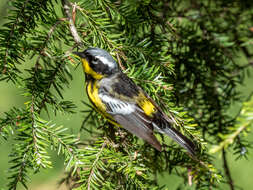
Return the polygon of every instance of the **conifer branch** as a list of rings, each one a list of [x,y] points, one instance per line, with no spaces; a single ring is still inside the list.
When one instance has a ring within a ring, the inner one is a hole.
[[[94,176],[95,175],[94,172],[95,167],[97,167],[96,165],[99,159],[100,159],[100,155],[101,155],[104,148],[106,144],[106,140],[105,140],[101,147],[101,148],[97,154],[96,153],[96,158],[92,164],[91,169],[90,167],[90,171],[89,174],[90,172],[87,182],[87,186],[88,190],[89,190],[92,188],[90,187],[92,179]]]
[[[110,48],[115,49],[117,48],[117,45],[107,36],[108,34],[101,28],[100,27],[98,23],[95,18],[94,18],[83,8],[79,6],[75,5],[76,9],[80,11],[84,17],[86,20],[87,18],[88,23],[93,30],[94,35],[97,35],[100,37],[100,41],[105,44],[106,44],[106,46]],[[107,17],[105,20],[105,24],[109,24],[106,22],[108,19]],[[93,37],[94,38],[96,36],[93,36]],[[107,27],[109,27],[108,25]]]
[[[57,143],[59,143],[59,146],[57,147],[58,151],[58,155],[61,151],[63,154],[67,153],[69,157],[67,168],[68,167],[72,166],[71,165],[69,162],[73,162],[76,168],[80,163],[82,163],[78,157],[77,158],[76,151],[78,140],[72,135],[66,135],[61,138],[59,135],[63,130],[63,129],[58,127],[58,132],[56,128],[54,132],[54,130],[50,130],[50,128],[42,128],[42,129],[49,137],[53,137],[54,140],[56,140]],[[71,139],[70,143],[67,143],[67,139]],[[61,147],[63,147],[65,151],[63,151],[62,152]],[[53,142],[50,143],[55,143],[53,140]],[[53,129],[52,126],[51,128]]]
[[[16,190],[19,182],[20,182],[27,188],[24,182],[25,179],[24,178],[25,169],[26,165],[26,155],[27,157],[26,152],[23,156],[22,162],[20,167],[18,171],[18,174],[14,180],[10,185],[10,189]]]
[[[53,84],[54,82],[55,84],[55,79],[57,75],[61,68],[61,66],[65,63],[61,63],[61,65],[57,66],[56,67],[50,78],[50,81],[49,81],[46,89],[45,90],[44,95],[41,101],[39,106],[37,107],[39,108],[38,112],[40,115],[41,110],[46,106],[46,102],[50,91],[50,89]]]
[[[223,165],[224,169],[228,182],[229,185],[231,190],[234,190],[235,189],[233,180],[231,174],[228,164],[228,162],[226,156],[226,152],[224,148],[223,147],[222,151]]]
[[[34,149],[34,153],[36,161],[36,163],[40,164],[41,163],[42,163],[40,154],[39,153],[37,142],[36,126],[35,112],[34,103],[35,105],[34,101],[34,97],[32,94],[31,107],[30,109],[31,113],[31,123],[32,133],[32,137],[33,141],[30,143],[33,143]]]
[[[18,21],[21,13],[22,15],[24,11],[24,10],[26,7],[29,0],[26,0],[22,7],[19,11],[13,24],[12,25],[8,38],[6,39],[7,43],[5,52],[5,57],[4,62],[5,60],[4,67],[5,67],[3,71],[2,72],[3,75],[6,71],[6,67],[5,66],[7,63],[8,51],[9,51],[8,47],[9,49],[10,40],[12,37],[14,33],[16,27],[19,23]]]
[[[44,42],[42,46],[41,47],[40,52],[39,50],[39,55],[36,61],[36,67],[38,66],[40,58],[45,55],[44,53],[45,47],[46,49],[47,44],[51,37],[52,37],[53,33],[59,24],[63,21],[65,20],[63,19],[61,19],[57,21],[50,29]]]
[[[225,140],[219,143],[219,145],[213,146],[213,148],[209,151],[212,153],[214,153],[226,148],[227,148],[227,146],[233,143],[236,138],[240,135],[240,133],[252,124],[252,122],[249,122],[245,123],[241,126],[233,133],[228,136]]]
[[[249,51],[252,31],[248,30],[253,24],[249,10],[239,1],[233,4],[224,4],[213,1],[211,6],[206,2],[195,2],[188,6],[177,1],[164,2],[146,1],[128,1],[88,0],[72,3],[67,0],[61,0],[59,4],[52,0],[12,0],[9,5],[10,11],[6,18],[6,22],[0,30],[0,80],[12,80],[24,93],[29,99],[25,108],[14,108],[6,112],[3,118],[0,118],[0,135],[10,144],[12,151],[9,158],[11,164],[8,189],[16,189],[20,183],[26,188],[29,177],[33,172],[39,172],[41,168],[51,168],[49,149],[63,155],[68,175],[63,181],[71,182],[71,188],[88,189],[162,189],[158,179],[153,178],[153,174],[173,172],[194,188],[199,189],[219,187],[218,181],[222,178],[212,165],[213,157],[204,147],[205,143],[209,143],[222,150],[223,167],[218,169],[223,171],[226,183],[233,190],[236,182],[227,159],[227,149],[232,148],[235,156],[246,156],[251,144],[244,136],[252,122],[252,103],[248,104],[249,111],[234,117],[228,115],[227,110],[233,102],[242,102],[237,86],[243,82],[245,68],[249,69],[252,64],[251,55]],[[73,74],[70,68],[76,60],[71,55],[73,48],[88,47],[99,47],[110,51],[124,71],[153,98],[162,109],[168,110],[168,115],[175,125],[193,139],[201,150],[195,159],[189,158],[176,143],[170,143],[169,138],[162,134],[158,137],[166,150],[159,153],[149,146],[140,142],[137,137],[130,135],[122,128],[119,132],[109,126],[97,113],[86,110],[81,129],[86,128],[92,138],[80,139],[61,126],[57,126],[40,118],[42,110],[69,113],[74,113],[74,103],[65,100],[64,88],[69,85]],[[237,58],[237,52],[243,52],[242,56],[248,58],[248,64],[239,64]],[[26,69],[17,65],[33,59],[35,54],[34,65],[26,64]],[[57,18],[63,13],[65,18]],[[200,138],[201,132],[205,140]],[[59,8],[62,13],[58,13]]]
[[[169,90],[169,91],[173,89],[173,87],[171,86],[166,85],[161,83],[158,81],[145,80],[143,79],[134,78],[134,80],[136,80],[142,82],[154,84],[156,86],[163,88],[165,90]]]
[[[62,0],[62,3],[65,14],[66,15],[69,22],[69,28],[71,33],[74,40],[77,44],[78,46],[82,47],[83,45],[83,43],[78,33],[74,23],[72,15],[70,11],[71,8],[70,7],[71,5],[68,0]]]

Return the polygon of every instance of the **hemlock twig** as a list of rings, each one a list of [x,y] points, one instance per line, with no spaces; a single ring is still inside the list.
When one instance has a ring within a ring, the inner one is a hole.
[[[62,0],[63,7],[65,14],[66,15],[69,22],[69,27],[71,34],[74,39],[74,41],[79,45],[77,46],[81,46],[82,48],[83,44],[83,43],[78,33],[74,23],[72,15],[70,11],[70,8],[71,4],[66,0]]]
[[[234,188],[234,184],[230,171],[227,161],[225,149],[223,147],[222,151],[223,165],[225,173],[226,176],[228,180],[228,184],[229,184],[231,190],[232,190],[236,189]]]

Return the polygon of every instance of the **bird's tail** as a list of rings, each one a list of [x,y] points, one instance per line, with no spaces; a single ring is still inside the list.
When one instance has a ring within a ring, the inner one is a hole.
[[[167,128],[162,129],[162,132],[166,134],[174,140],[184,148],[193,156],[197,155],[196,154],[196,148],[193,142],[181,133],[174,128],[169,126],[165,127]]]

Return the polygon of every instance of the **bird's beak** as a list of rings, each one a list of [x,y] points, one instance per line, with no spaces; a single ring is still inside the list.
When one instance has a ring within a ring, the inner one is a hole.
[[[85,58],[85,54],[82,52],[71,52],[81,58]]]

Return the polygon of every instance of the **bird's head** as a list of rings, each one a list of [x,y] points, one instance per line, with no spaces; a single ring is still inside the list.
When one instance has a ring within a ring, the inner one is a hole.
[[[119,71],[119,69],[118,65],[111,55],[106,51],[102,49],[98,48],[89,48],[82,52],[72,52],[81,58],[81,60],[83,67],[84,72],[92,77],[96,79],[100,79],[104,77],[105,76],[109,76],[114,73]]]

